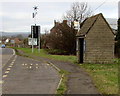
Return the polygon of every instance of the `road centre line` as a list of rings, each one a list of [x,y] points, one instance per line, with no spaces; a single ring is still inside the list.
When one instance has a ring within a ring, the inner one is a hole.
[[[39,67],[36,67],[37,70]]]
[[[0,84],[4,83],[3,79],[2,81],[1,79]]]
[[[12,61],[12,64],[14,64],[14,61]]]
[[[11,63],[10,65],[12,66],[15,65]]]
[[[11,69],[12,68],[7,68],[7,71],[10,71]]]
[[[7,75],[3,75],[3,78],[7,77]]]
[[[4,73],[9,73],[11,71],[7,71]]]
[[[15,62],[15,59],[12,61]]]
[[[52,63],[51,62],[47,63],[51,65],[57,70],[58,70],[59,73],[60,69]]]
[[[13,66],[8,66],[11,68]]]

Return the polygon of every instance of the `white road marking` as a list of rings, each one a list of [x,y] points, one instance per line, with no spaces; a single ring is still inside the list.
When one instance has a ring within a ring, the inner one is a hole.
[[[33,66],[28,67],[31,69],[32,67]]]
[[[11,68],[13,66],[8,66]]]
[[[0,81],[0,84],[3,84],[4,82],[5,81]]]
[[[9,73],[11,71],[7,71],[4,73]]]
[[[37,70],[39,67],[36,67]]]
[[[15,50],[13,48],[13,55],[15,55]]]
[[[3,75],[3,78],[7,77],[7,75]]]
[[[7,68],[7,71],[11,70],[11,68]]]
[[[50,61],[49,64],[53,66],[56,70],[60,71],[60,69],[52,63]]]
[[[12,63],[9,65],[13,66],[15,64]]]
[[[15,62],[15,59],[12,61]]]
[[[14,61],[11,63],[14,64]]]

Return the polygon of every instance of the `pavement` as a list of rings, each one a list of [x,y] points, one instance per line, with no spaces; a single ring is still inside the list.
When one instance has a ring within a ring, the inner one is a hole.
[[[70,74],[66,76],[68,77],[67,86],[68,88],[65,94],[87,94],[87,96],[89,95],[90,96],[94,95],[95,96],[101,96],[100,92],[99,92],[94,84],[92,79],[86,71],[82,68],[78,67],[78,65],[73,64],[69,62],[65,62],[52,59],[44,58],[43,57],[31,56],[33,58],[40,61],[44,61],[49,62],[53,64],[59,68],[63,70],[65,70],[69,72]],[[26,56],[26,54],[22,52],[21,54],[25,54]]]
[[[11,57],[11,58],[5,65],[2,69],[2,94],[55,94],[58,86],[59,80],[60,82],[60,77],[57,70],[55,69],[47,63],[43,61],[39,61],[29,58],[16,55],[15,55]],[[11,51],[9,50],[11,49],[3,49],[6,50],[4,54],[9,54],[9,52],[7,50]]]

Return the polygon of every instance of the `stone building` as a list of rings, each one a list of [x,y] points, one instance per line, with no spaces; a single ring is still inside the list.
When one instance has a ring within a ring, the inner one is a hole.
[[[79,63],[111,63],[113,62],[114,54],[114,33],[109,25],[103,16],[101,12],[100,14],[98,14],[94,16],[88,18],[81,24],[81,28],[79,32],[78,32],[76,36],[77,36],[77,54]]]

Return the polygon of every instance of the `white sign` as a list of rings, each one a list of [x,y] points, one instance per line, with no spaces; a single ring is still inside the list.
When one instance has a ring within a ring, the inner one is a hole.
[[[13,44],[15,43],[15,40],[13,40],[9,41]]]
[[[33,45],[31,44],[36,45],[37,45],[37,38],[33,38],[33,41],[32,38],[28,38],[28,45]]]
[[[78,21],[74,21],[74,25],[75,29],[79,29],[79,28],[80,25]]]

